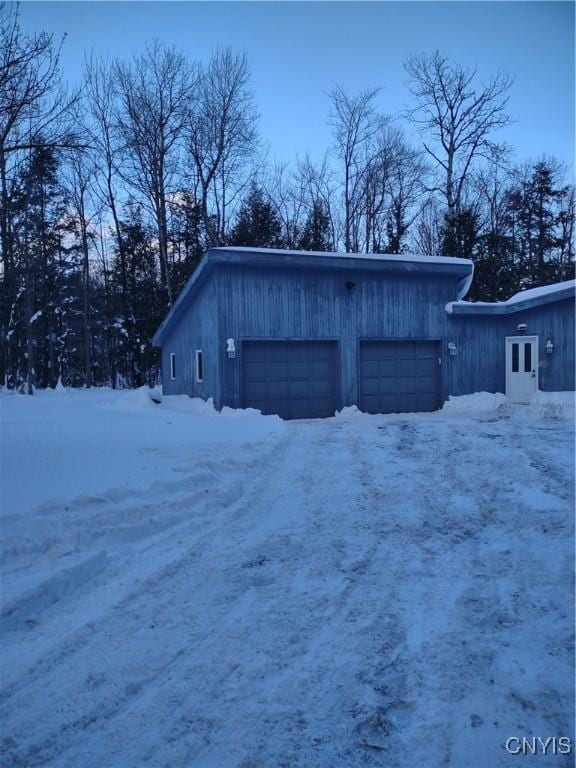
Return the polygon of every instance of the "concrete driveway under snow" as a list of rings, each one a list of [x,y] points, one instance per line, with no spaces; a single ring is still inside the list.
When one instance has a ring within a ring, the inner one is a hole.
[[[66,397],[2,398],[6,440],[3,500],[3,596],[2,765],[98,768],[228,768],[347,768],[351,766],[491,768],[529,764],[567,768],[574,758],[549,751],[532,758],[509,754],[504,747],[510,737],[573,737],[573,552],[574,426],[556,410],[501,409],[371,417],[354,414],[324,421],[289,423],[252,415],[210,418],[165,404],[148,407],[116,395],[77,393]],[[12,487],[23,471],[17,460],[28,461],[35,492]],[[82,473],[80,457],[92,463],[93,472]]]

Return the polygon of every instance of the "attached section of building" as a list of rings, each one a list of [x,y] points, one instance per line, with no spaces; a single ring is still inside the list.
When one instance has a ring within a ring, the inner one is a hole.
[[[410,256],[319,253],[265,249],[219,248],[208,251],[155,336],[154,343],[162,348],[163,387],[166,394],[182,393],[203,398],[212,397],[216,406],[252,407],[287,418],[327,417],[344,406],[355,404],[366,412],[377,413],[435,410],[451,394],[462,394],[479,390],[504,391],[506,384],[506,339],[511,323],[487,309],[477,315],[463,299],[472,281],[473,265],[469,260]],[[556,302],[547,302],[555,307],[531,306],[531,323],[541,310],[558,342],[558,358],[568,349],[560,328],[567,330],[568,318],[561,319]],[[548,359],[548,388],[571,388],[564,364]],[[529,350],[540,362],[541,350]]]

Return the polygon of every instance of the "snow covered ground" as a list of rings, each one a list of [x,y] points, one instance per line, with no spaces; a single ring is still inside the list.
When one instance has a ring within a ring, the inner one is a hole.
[[[330,420],[288,423],[247,412],[219,414],[186,398],[168,398],[154,406],[143,393],[98,391],[2,397],[2,688],[0,702],[2,767],[117,768],[348,768],[352,766],[498,768],[523,762],[502,748],[508,736],[573,736],[573,541],[574,427],[562,398],[515,409],[488,395],[452,403],[439,413],[373,417],[348,410]],[[566,767],[574,758],[550,755],[525,758],[527,764]]]

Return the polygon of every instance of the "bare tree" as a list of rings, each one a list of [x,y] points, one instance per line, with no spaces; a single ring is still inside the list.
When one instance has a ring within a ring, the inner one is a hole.
[[[335,173],[331,167],[327,152],[320,164],[314,164],[309,155],[297,161],[297,168],[296,173],[299,179],[299,185],[306,195],[308,214],[312,211],[315,205],[321,207],[327,214],[329,221],[331,234],[330,239],[334,248],[337,244],[342,232],[342,223],[338,215],[338,206],[337,202],[338,184]]]
[[[117,180],[119,176],[120,147],[115,128],[116,99],[117,95],[113,69],[104,60],[91,57],[85,64],[85,84],[84,103],[88,117],[87,131],[94,151],[93,156],[98,168],[97,183],[96,188],[102,201],[110,211],[119,255],[121,294],[122,309],[125,320],[131,312],[130,307],[130,300],[127,289],[127,255],[120,220],[117,186]]]
[[[421,213],[425,203],[425,181],[428,171],[421,153],[408,145],[402,135],[398,132],[393,149],[393,155],[389,175],[389,204],[387,214],[387,251],[393,253],[402,253],[408,232]]]
[[[91,285],[90,262],[90,247],[93,240],[92,219],[97,212],[94,208],[94,191],[97,169],[93,155],[85,151],[79,151],[71,154],[68,164],[68,177],[66,186],[71,207],[71,213],[77,228],[82,256],[82,316],[84,367],[84,384],[88,389],[92,383],[91,326]]]
[[[372,142],[377,133],[382,129],[385,119],[378,115],[375,108],[374,101],[378,93],[378,89],[361,91],[358,95],[349,94],[340,85],[329,93],[332,106],[330,121],[334,135],[336,151],[343,167],[344,239],[344,246],[346,253],[358,248],[359,221],[365,202],[365,188],[366,176],[371,167],[372,155]]]
[[[424,204],[416,222],[415,231],[413,236],[414,246],[417,253],[426,256],[435,256],[439,253],[441,239],[440,224],[441,218],[437,202],[433,197],[429,196]]]
[[[400,151],[401,135],[398,129],[389,127],[384,120],[380,129],[374,138],[372,144],[368,149],[371,155],[367,156],[364,186],[364,209],[362,215],[364,233],[363,250],[367,252],[377,252],[383,249],[390,202],[392,176],[397,169],[400,158]],[[355,242],[360,242],[359,234],[355,234]],[[360,217],[355,225],[359,228],[361,222]]]
[[[249,87],[250,73],[246,54],[234,54],[229,48],[218,48],[207,65],[201,69],[198,77],[197,98],[192,104],[188,134],[188,147],[199,189],[202,214],[209,243],[215,245],[223,241],[227,220],[227,210],[230,204],[231,188],[255,150],[257,137],[256,128],[257,115]],[[209,207],[213,201],[216,217]],[[245,186],[244,178],[240,183],[241,188]]]
[[[449,217],[458,212],[464,187],[474,161],[489,149],[493,132],[510,124],[510,119],[506,112],[509,91],[512,81],[506,73],[499,73],[481,86],[475,86],[476,70],[467,70],[457,65],[451,64],[445,56],[437,51],[430,55],[413,56],[406,61],[405,67],[410,77],[409,86],[417,105],[406,115],[428,138],[423,143],[424,148],[439,168],[441,180],[437,186],[429,191],[439,191],[445,199]]]
[[[562,266],[563,274],[568,280],[574,273],[574,261],[575,255],[574,251],[575,239],[576,203],[574,186],[571,185],[564,188],[559,203],[560,209],[558,219],[558,224],[560,233],[559,240],[560,251],[559,256],[559,261]]]
[[[509,146],[493,144],[487,156],[487,161],[471,178],[472,185],[476,193],[480,215],[480,226],[482,230],[488,232],[494,241],[500,235],[506,226],[507,210],[507,195],[510,182],[511,166],[510,167],[511,151]]]
[[[282,225],[282,240],[287,248],[297,248],[305,215],[309,208],[309,202],[304,180],[301,176],[290,171],[286,164],[278,164],[273,168],[269,178],[263,180],[263,187],[269,198]]]
[[[169,196],[181,157],[182,142],[193,92],[193,83],[191,70],[184,56],[173,48],[166,47],[155,40],[141,56],[135,57],[130,65],[118,63],[115,68],[119,94],[119,111],[117,117],[117,127],[123,139],[125,154],[123,169],[123,179],[141,194],[151,207],[156,223],[162,282],[166,290],[169,306],[173,303],[168,246],[167,208]]]

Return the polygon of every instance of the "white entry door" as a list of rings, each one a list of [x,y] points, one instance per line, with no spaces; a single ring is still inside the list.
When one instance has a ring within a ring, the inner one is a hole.
[[[538,388],[538,336],[533,336],[506,337],[506,395],[512,402],[527,403]]]

